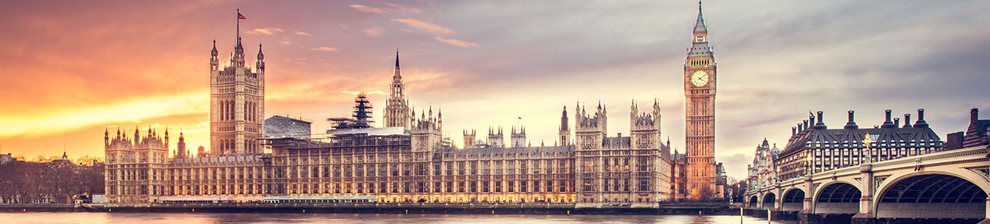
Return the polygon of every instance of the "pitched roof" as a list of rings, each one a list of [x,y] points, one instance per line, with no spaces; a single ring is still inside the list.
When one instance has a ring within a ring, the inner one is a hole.
[[[855,128],[829,129],[824,126],[815,126],[797,133],[781,152],[781,156],[786,156],[803,150],[809,147],[809,145],[820,145],[827,148],[839,148],[852,147],[845,144],[862,144],[866,134],[878,136],[872,141],[879,143],[930,143],[941,148],[941,141],[938,135],[929,127],[895,127],[891,125],[885,128],[867,128],[863,129]]]

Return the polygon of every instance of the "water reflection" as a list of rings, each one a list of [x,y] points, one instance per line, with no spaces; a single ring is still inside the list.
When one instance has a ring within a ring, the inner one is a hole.
[[[35,213],[0,213],[0,223],[97,223],[144,224],[169,223],[191,224],[198,223],[346,223],[391,224],[424,223],[442,223],[459,224],[463,223],[478,224],[494,223],[533,224],[564,223],[606,223],[655,224],[723,224],[740,223],[740,218],[736,216],[703,216],[681,215],[659,216],[628,215],[470,215],[420,214],[299,214],[277,213],[93,213],[37,212]],[[743,217],[743,223],[768,223],[765,219]],[[790,224],[797,223],[788,221],[775,223]]]

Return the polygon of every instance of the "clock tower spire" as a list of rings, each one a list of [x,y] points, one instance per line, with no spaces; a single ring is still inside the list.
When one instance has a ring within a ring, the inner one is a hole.
[[[684,72],[686,143],[688,163],[687,177],[688,200],[697,201],[716,200],[718,194],[715,179],[714,145],[715,141],[715,106],[716,84],[716,63],[712,49],[709,44],[708,31],[702,13],[700,0],[698,15],[692,34],[692,46],[688,50],[684,66]]]

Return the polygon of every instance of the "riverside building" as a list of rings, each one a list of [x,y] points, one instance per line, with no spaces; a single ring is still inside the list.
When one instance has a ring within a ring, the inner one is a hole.
[[[845,167],[856,166],[863,163],[875,162],[942,151],[942,142],[925,120],[923,108],[918,110],[916,123],[911,124],[911,114],[905,114],[903,126],[898,118],[892,118],[891,110],[885,110],[885,120],[881,125],[869,128],[860,128],[856,123],[854,117],[854,111],[849,111],[847,123],[841,128],[828,128],[824,121],[823,112],[817,112],[817,117],[809,114],[809,119],[803,121],[792,128],[792,135],[788,141],[787,146],[780,152],[775,164],[778,168],[780,181],[803,176],[807,174],[827,171]]]
[[[526,127],[513,127],[507,140],[501,128],[489,128],[486,141],[478,138],[476,130],[464,131],[464,146],[456,147],[443,135],[444,121],[442,111],[422,110],[418,114],[410,105],[400,71],[398,51],[381,126],[375,126],[371,113],[372,103],[362,94],[355,99],[354,113],[349,117],[327,119],[333,124],[324,137],[316,138],[306,133],[311,122],[277,116],[264,122],[264,56],[260,48],[254,68],[247,66],[239,35],[229,64],[221,70],[215,42],[211,54],[211,147],[208,153],[201,146],[196,157],[187,149],[181,132],[175,153],[169,156],[168,131],[162,136],[150,129],[144,135],[137,132],[130,138],[125,134],[105,135],[107,202],[114,204],[238,202],[277,203],[282,201],[320,203],[336,202],[397,203],[565,203],[580,207],[659,207],[660,202],[717,200],[724,192],[724,169],[714,161],[714,57],[708,44],[707,31],[699,10],[698,20],[692,37],[693,45],[685,65],[686,96],[689,102],[687,154],[670,154],[670,141],[661,142],[661,116],[659,102],[642,108],[634,101],[630,106],[628,134],[608,135],[607,109],[602,104],[590,109],[579,103],[570,113],[565,106],[562,112],[557,144],[533,146],[526,141]]]

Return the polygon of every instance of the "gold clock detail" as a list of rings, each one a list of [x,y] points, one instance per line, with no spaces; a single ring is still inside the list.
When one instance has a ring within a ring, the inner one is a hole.
[[[699,87],[706,85],[709,81],[709,75],[704,71],[697,71],[691,75],[691,82],[694,86]]]

